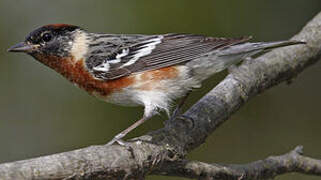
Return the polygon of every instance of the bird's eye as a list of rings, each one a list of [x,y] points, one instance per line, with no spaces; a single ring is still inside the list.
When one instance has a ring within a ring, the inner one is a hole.
[[[50,33],[46,33],[42,35],[42,39],[44,42],[48,42],[52,39],[52,35]]]

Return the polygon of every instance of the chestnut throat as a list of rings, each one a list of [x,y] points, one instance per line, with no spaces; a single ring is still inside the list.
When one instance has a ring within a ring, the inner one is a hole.
[[[53,69],[71,82],[75,84],[81,88],[85,90],[90,94],[97,93],[102,96],[106,96],[115,91],[119,91],[123,88],[128,86],[133,83],[135,77],[129,76],[123,77],[118,79],[105,81],[94,78],[88,71],[85,66],[84,60],[79,60],[77,61],[70,57],[61,57],[51,56],[35,55],[31,55],[36,59],[43,64]]]

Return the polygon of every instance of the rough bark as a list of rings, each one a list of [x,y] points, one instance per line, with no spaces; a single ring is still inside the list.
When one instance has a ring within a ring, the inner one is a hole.
[[[289,81],[310,65],[318,61],[321,56],[321,12],[316,17],[307,24],[299,34],[295,35],[292,39],[307,42],[307,45],[300,45],[277,49],[250,61],[246,61],[242,65],[235,69],[219,84],[185,113],[173,121],[168,121],[163,128],[137,138],[125,147],[117,145],[109,146],[93,146],[77,150],[21,161],[0,164],[0,179],[12,180],[22,179],[141,179],[150,174],[165,175],[204,179],[263,179],[270,178],[283,173],[292,172],[297,172],[321,176],[321,161],[302,156],[300,147],[289,153],[281,156],[271,157],[264,160],[242,165],[220,165],[184,160],[185,154],[202,144],[209,135],[224,122],[248,100],[258,94],[284,81]]]
[[[280,156],[272,156],[267,158],[263,160],[256,161],[248,164],[236,165],[229,165],[211,164],[195,161],[182,160],[175,163],[170,163],[166,166],[162,166],[158,171],[160,174],[177,176],[178,175],[182,177],[202,179],[240,179],[244,180],[246,179],[250,180],[257,179],[271,179],[278,175],[293,172],[308,174],[317,175],[321,176],[321,161],[317,160],[307,157],[302,156],[303,152],[303,146],[299,146],[290,152]]]

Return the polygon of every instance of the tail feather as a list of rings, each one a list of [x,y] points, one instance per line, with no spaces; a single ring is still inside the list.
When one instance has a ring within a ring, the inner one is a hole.
[[[263,49],[266,50],[277,48],[282,47],[294,45],[301,44],[306,44],[306,42],[300,41],[294,41],[290,40],[292,41],[283,41],[271,42],[263,43]]]
[[[240,55],[244,55],[251,56],[261,52],[277,48],[282,47],[300,44],[306,44],[306,42],[300,41],[288,40],[290,41],[286,41],[268,42],[248,43],[241,44],[235,45],[225,49],[220,52],[219,52],[218,56],[223,56]]]
[[[208,77],[229,67],[234,64],[236,64],[248,57],[255,55],[264,51],[270,50],[275,48],[287,46],[301,44],[305,44],[305,42],[297,41],[293,41],[292,40],[288,41],[268,42],[248,43],[237,44],[224,48],[218,49],[208,56],[195,60],[188,62],[186,65],[192,69],[194,74],[195,79],[201,81],[208,78]]]

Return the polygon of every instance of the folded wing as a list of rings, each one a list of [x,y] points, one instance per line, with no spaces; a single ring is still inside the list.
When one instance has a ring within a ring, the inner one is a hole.
[[[123,47],[118,50],[102,63],[95,67],[93,67],[93,73],[95,77],[104,80],[112,80],[138,72],[157,69],[170,66],[175,65],[196,59],[208,53],[220,48],[223,48],[248,41],[251,37],[233,38],[217,38],[198,35],[182,34],[167,34],[165,35],[151,36],[141,41],[127,47]]]

